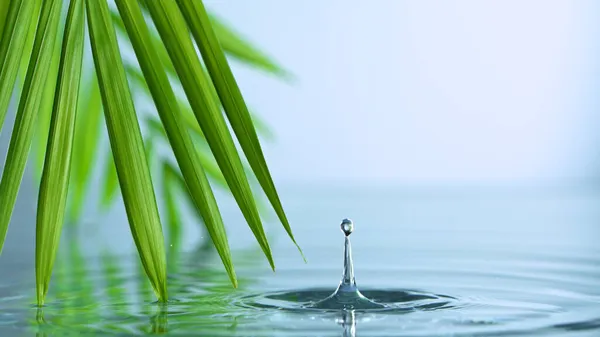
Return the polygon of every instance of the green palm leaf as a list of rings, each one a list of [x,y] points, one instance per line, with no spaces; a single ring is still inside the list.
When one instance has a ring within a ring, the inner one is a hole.
[[[56,41],[51,64],[44,90],[43,97],[36,123],[37,127],[35,133],[33,147],[35,163],[35,174],[36,178],[41,179],[42,172],[44,163],[52,114],[56,88],[56,82],[55,80],[58,76],[62,45],[59,39]]]
[[[161,36],[177,72],[199,124],[223,173],[233,195],[259,244],[273,269],[274,265],[270,248],[262,224],[259,213],[239,156],[220,109],[218,103],[213,100],[210,92],[208,79],[204,75],[201,65],[196,55],[188,30],[176,4],[170,1],[160,1],[144,0],[146,5]]]
[[[33,12],[33,15],[29,23],[28,31],[25,38],[24,45],[24,49],[22,52],[19,69],[19,73],[17,79],[17,86],[15,91],[19,93],[22,91],[26,74],[30,60],[32,55],[32,51],[37,28],[39,22],[41,9],[43,0],[33,0],[35,3],[35,8]]]
[[[179,205],[176,200],[174,181],[179,177],[173,174],[168,163],[163,163],[162,174],[162,187],[164,196],[163,200],[165,211],[165,221],[167,225],[169,241],[168,267],[170,272],[177,272],[179,261],[176,260],[179,256],[178,252],[180,251],[181,235],[182,224],[180,214],[181,214]]]
[[[84,5],[83,0],[72,0],[69,7],[62,48],[54,105],[50,127],[46,155],[40,188],[38,206],[36,236],[36,269],[37,299],[38,305],[42,305],[47,293],[62,228],[67,198],[72,148],[73,142],[78,95],[83,54],[84,22]]]
[[[112,153],[109,149],[106,159],[104,170],[104,181],[102,193],[100,202],[102,207],[107,210],[111,205],[114,198],[118,190],[119,190],[117,173]]]
[[[0,22],[6,22],[6,17],[8,12],[9,4],[10,6],[10,1],[3,1],[1,2],[0,3]],[[2,34],[4,28],[4,25],[2,24],[0,24],[0,36],[1,38]]]
[[[31,0],[15,0],[9,1],[3,0],[3,11],[7,11],[3,24],[2,39],[0,43],[0,128],[1,131],[15,83],[26,42],[31,20],[36,10],[39,11],[39,2]],[[1,251],[3,239],[2,230],[2,225],[0,225],[0,251]]]
[[[116,39],[116,35],[111,20],[108,5],[105,0],[87,0],[86,5],[91,45],[97,72],[108,131],[124,202],[132,234],[145,271],[160,301],[167,301],[166,274],[166,265],[164,240],[152,183],[140,130]]]
[[[145,23],[141,9],[135,0],[117,0],[116,3],[133,46],[150,91],[174,153],[195,206],[201,214],[208,231],[226,269],[232,283],[237,287],[237,281],[234,270],[224,225],[213,193],[203,168],[198,158],[193,144],[184,122],[180,116],[178,104],[174,93],[171,88],[167,75],[162,66],[158,55],[153,47],[149,31]]]
[[[225,111],[240,144],[259,182],[288,234],[301,253],[301,249],[296,242],[265,161],[256,131],[252,125],[252,119],[226,58],[219,44],[217,37],[214,32],[202,1],[196,1],[176,0],[185,18],[196,41],[205,62]]]
[[[199,159],[200,164],[204,169],[208,177],[212,178],[212,181],[221,187],[227,188],[227,183],[214,159],[207,154],[201,151],[197,151],[197,155]],[[147,124],[153,134],[166,140],[168,140],[166,132],[163,127],[161,123],[157,120],[153,118],[148,118]]]
[[[23,91],[19,105],[0,186],[0,250],[3,245],[6,234],[29,153],[35,128],[35,120],[43,97],[44,89],[51,62],[60,16],[61,0],[50,0],[44,1],[37,29],[33,49],[26,76]]]
[[[111,11],[106,0],[0,0],[0,132],[14,91],[20,94],[13,131],[0,183],[0,254],[28,158],[32,154],[36,178],[41,176],[36,227],[36,295],[40,306],[45,301],[67,208],[68,222],[76,226],[84,208],[91,180],[94,176],[100,144],[103,115],[107,126],[110,151],[106,159],[101,192],[101,204],[105,210],[120,190],[141,266],[160,301],[167,301],[166,262],[163,232],[155,196],[153,181],[162,181],[162,195],[171,243],[176,243],[182,230],[179,197],[189,200],[197,216],[205,225],[233,284],[237,285],[224,224],[212,189],[222,187],[232,194],[272,268],[274,263],[259,211],[261,199],[255,199],[249,179],[257,178],[289,234],[293,238],[262,154],[257,135],[271,137],[265,122],[247,109],[227,64],[224,54],[271,74],[289,80],[287,72],[217,18],[204,12],[202,0],[184,2],[144,0],[116,0],[116,10]],[[146,134],[142,135],[131,92],[152,97],[158,113],[144,116]],[[136,59],[124,66],[119,49],[115,28],[132,44]],[[230,121],[250,166],[243,162],[225,118]],[[157,149],[163,144],[169,145],[178,165],[172,165],[169,152],[163,158]],[[91,58],[86,55],[85,21],[87,16]],[[70,3],[63,27],[62,3]],[[147,25],[142,8],[149,13],[154,25]],[[197,53],[192,36],[200,48],[203,61]],[[77,236],[70,236],[70,245],[77,245]]]
[[[293,76],[263,53],[242,38],[215,15],[209,15],[212,28],[218,39],[223,50],[233,57],[245,63],[252,65],[269,73],[271,73],[287,80],[292,80]]]
[[[73,163],[73,166],[70,186],[71,200],[69,212],[69,220],[74,223],[78,220],[82,211],[88,187],[89,180],[91,176],[96,158],[95,154],[99,144],[102,116],[103,111],[101,97],[96,74],[92,73],[86,84],[80,87],[78,109],[75,136],[76,140],[73,151],[78,160]]]

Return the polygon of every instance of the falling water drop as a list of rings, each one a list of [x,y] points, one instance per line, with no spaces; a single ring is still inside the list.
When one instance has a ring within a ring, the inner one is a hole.
[[[344,219],[340,225],[341,229],[345,235],[345,236],[349,236],[353,231],[354,229],[354,225],[351,219]]]
[[[342,278],[336,290],[328,297],[311,305],[309,307],[324,309],[346,309],[355,310],[368,309],[385,308],[385,306],[370,300],[360,293],[357,287],[355,279],[352,257],[351,245],[349,236],[354,230],[354,225],[351,219],[345,219],[341,222],[340,227],[345,236],[344,251],[344,265]]]

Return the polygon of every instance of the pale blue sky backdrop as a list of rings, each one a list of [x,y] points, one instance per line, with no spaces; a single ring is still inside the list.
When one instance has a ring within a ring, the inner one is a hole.
[[[504,183],[578,181],[597,176],[600,141],[596,131],[598,124],[599,32],[598,28],[600,3],[593,1],[457,1],[402,1],[398,0],[344,1],[339,0],[279,1],[274,0],[228,1],[208,0],[208,7],[298,76],[297,84],[288,85],[239,65],[234,69],[248,103],[271,124],[278,136],[277,143],[265,145],[269,164],[278,182],[333,181],[403,183]]]

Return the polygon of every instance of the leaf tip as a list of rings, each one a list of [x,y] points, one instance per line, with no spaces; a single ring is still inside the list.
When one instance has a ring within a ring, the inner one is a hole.
[[[276,270],[275,265],[272,258],[270,258],[269,261],[270,266],[273,272],[277,271]]]
[[[272,253],[268,243],[269,242],[265,240],[264,242],[260,242],[261,247],[266,257],[273,272],[275,272],[275,264],[274,262]]]
[[[238,287],[238,282],[236,274],[234,270],[233,271],[233,266],[234,265],[230,264],[231,268],[228,268],[227,272],[231,283],[234,289],[237,289]]]
[[[277,72],[277,76],[282,80],[289,85],[294,85],[298,84],[299,81],[297,77],[292,73],[286,70],[281,69]]]
[[[305,264],[309,263],[308,262],[305,255],[304,254],[301,248],[298,243],[294,240],[293,240]]]
[[[167,295],[166,290],[165,288],[165,292],[160,294],[158,297],[158,302],[163,303],[167,303],[168,301],[168,293]]]
[[[36,291],[37,307],[43,307],[45,303],[46,292],[44,288],[40,286],[38,286]]]

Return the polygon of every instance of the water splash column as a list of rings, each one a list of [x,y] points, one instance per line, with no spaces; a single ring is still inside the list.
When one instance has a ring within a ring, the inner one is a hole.
[[[352,256],[351,243],[349,237],[354,229],[354,225],[351,219],[344,219],[340,226],[342,231],[345,235],[344,256],[344,266],[342,278],[338,289],[342,291],[356,291],[356,283],[354,273],[353,263]]]
[[[354,225],[351,219],[345,219],[341,222],[340,227],[345,236],[344,247],[344,262],[342,278],[337,288],[332,295],[309,306],[313,308],[350,310],[361,309],[369,309],[384,308],[384,305],[374,302],[363,296],[358,289],[356,285],[352,255],[351,245],[349,237],[354,230]]]

